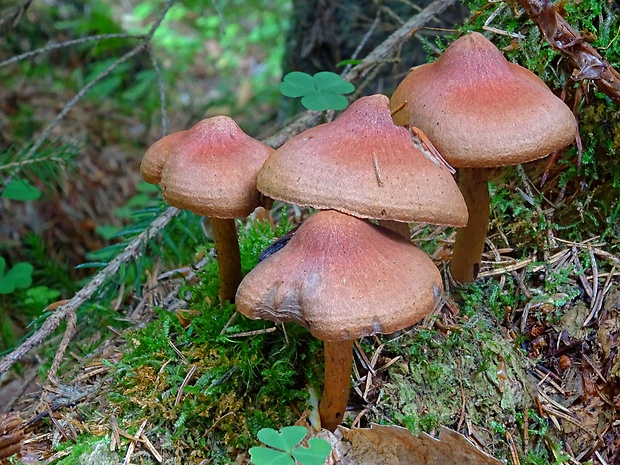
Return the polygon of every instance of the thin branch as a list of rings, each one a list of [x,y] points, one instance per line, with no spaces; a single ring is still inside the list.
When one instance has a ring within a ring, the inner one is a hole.
[[[162,75],[161,70],[154,54],[152,48],[149,43],[147,47],[147,51],[156,74],[156,77],[159,89],[159,93],[161,112],[161,117],[162,137],[168,134],[169,130],[169,119],[167,114],[166,97],[164,81]]]
[[[148,47],[149,43],[157,29],[160,25],[174,2],[174,0],[169,0],[160,14],[151,27],[148,33],[142,37],[145,39],[133,49],[122,56],[104,70],[98,74],[79,91],[72,99],[67,102],[63,108],[47,127],[46,127],[23,157],[24,161],[33,158],[36,152],[50,136],[52,132],[65,117],[74,106],[81,100],[83,96],[97,84],[111,73],[115,69],[128,60],[141,52]],[[4,179],[5,186],[17,172],[15,171]]]
[[[425,25],[450,6],[456,2],[456,0],[436,0],[410,19],[370,53],[362,62],[351,70],[344,78],[349,81],[353,81],[362,77],[374,66],[378,63],[384,61],[397,46],[414,35],[418,29]]]
[[[148,45],[150,40],[174,2],[174,0],[170,0],[166,5],[153,25],[145,37],[143,42],[122,56],[96,76],[79,91],[63,108],[60,112],[45,129],[25,155],[24,158],[29,159],[33,157],[35,153],[49,136],[55,127],[63,120],[66,115],[84,95],[98,83],[106,77],[115,69],[123,63],[144,50]]]
[[[27,160],[22,160],[14,162],[7,163],[3,165],[0,164],[0,171],[8,171],[12,169],[18,168],[22,168],[26,166],[38,163],[43,163],[54,162],[62,165],[66,165],[66,160],[59,157],[53,156],[48,157],[38,158]]]
[[[86,37],[57,43],[53,43],[41,48],[26,52],[1,62],[0,63],[0,68],[8,66],[31,57],[46,53],[58,49],[93,41],[109,39],[125,39],[130,38],[145,39],[145,35],[139,34],[118,33],[116,34],[105,34]]]
[[[570,26],[557,10],[556,6],[549,0],[519,0],[520,4],[535,23],[545,38],[554,49],[558,51],[569,60],[574,67],[572,78],[577,81],[588,79],[592,80],[598,88],[620,106],[620,73],[616,70],[583,38],[581,34]]]
[[[148,228],[131,241],[124,250],[111,261],[106,267],[99,271],[87,285],[77,292],[74,297],[62,305],[58,306],[38,330],[16,349],[0,360],[0,374],[6,371],[34,347],[41,343],[54,331],[70,312],[75,310],[92,297],[108,278],[116,274],[121,266],[140,254],[144,243],[157,234],[181,211],[174,207],[168,207],[163,213],[150,224]]]
[[[157,218],[139,235],[130,242],[127,247],[104,268],[98,272],[88,284],[79,291],[72,299],[56,308],[54,312],[43,324],[40,328],[17,348],[0,360],[0,374],[5,372],[33,348],[44,341],[59,325],[62,320],[66,318],[70,311],[74,311],[94,295],[107,279],[117,273],[121,265],[128,262],[139,254],[143,244],[165,227],[180,211],[174,207],[169,207]],[[357,79],[363,76],[389,56],[393,49],[412,36],[417,28],[421,27],[457,0],[436,0],[417,15],[411,19],[372,51],[363,61],[343,77],[349,81]],[[320,112],[307,111],[277,133],[262,142],[276,149],[290,138],[306,129],[315,125],[321,120],[322,116]],[[152,38],[153,28],[146,38]],[[168,9],[172,2],[168,2]]]

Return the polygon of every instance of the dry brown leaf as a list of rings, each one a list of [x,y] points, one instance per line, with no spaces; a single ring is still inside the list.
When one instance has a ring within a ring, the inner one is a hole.
[[[327,463],[329,465],[442,465],[452,463],[459,463],[459,465],[499,465],[503,463],[479,449],[462,434],[441,426],[439,440],[425,433],[418,436],[413,435],[410,431],[405,428],[394,426],[372,425],[371,429],[363,428],[348,429],[340,426],[335,436],[323,430],[319,436],[324,437],[332,444],[333,452]]]

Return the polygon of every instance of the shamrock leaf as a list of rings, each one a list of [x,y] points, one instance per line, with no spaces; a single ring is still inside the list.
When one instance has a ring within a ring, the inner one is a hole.
[[[322,111],[330,109],[339,110],[345,109],[348,105],[348,99],[341,94],[347,94],[353,92],[355,88],[351,83],[346,81],[339,75],[331,72],[320,72],[312,76],[305,73],[295,71],[287,74],[280,86],[280,90],[283,95],[290,97],[302,97],[301,103],[306,109],[317,111]]]
[[[273,447],[273,449],[264,447],[253,447],[249,450],[252,463],[256,465],[294,465],[298,463],[302,465],[323,465],[331,450],[331,445],[326,440],[318,438],[311,438],[308,442],[308,447],[304,447],[299,445],[306,436],[308,431],[306,427],[300,426],[283,427],[279,432],[269,428],[263,428],[258,433],[258,438],[267,445]]]
[[[41,192],[33,185],[26,180],[22,179],[12,179],[5,187],[1,197],[4,198],[23,201],[36,200],[41,196]]]
[[[308,448],[301,446],[293,451],[293,457],[299,462],[305,465],[323,465],[325,462],[331,451],[331,445],[325,439],[319,438],[312,438],[308,440]]]
[[[270,428],[264,428],[259,431],[257,435],[259,440],[272,447],[287,452],[289,452],[302,441],[307,434],[307,429],[302,426],[291,426],[282,428],[279,433]]]
[[[28,288],[32,283],[32,278],[33,266],[26,262],[22,262],[18,263],[5,273],[6,265],[4,258],[0,257],[0,294],[10,294],[17,288]]]
[[[317,91],[312,77],[306,73],[293,71],[287,74],[280,85],[280,91],[284,96],[291,97],[302,97],[306,94]]]
[[[295,465],[295,460],[291,456],[284,452],[262,447],[251,447],[249,451],[252,463],[256,465]]]

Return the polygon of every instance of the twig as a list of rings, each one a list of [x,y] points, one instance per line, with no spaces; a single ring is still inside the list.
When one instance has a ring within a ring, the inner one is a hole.
[[[161,115],[162,137],[168,134],[169,130],[169,121],[166,109],[166,100],[165,87],[160,68],[152,49],[152,48],[149,42],[146,49],[153,67],[154,68],[159,89],[160,105],[161,111]]]
[[[43,324],[39,329],[18,347],[0,360],[0,374],[6,371],[34,347],[42,342],[56,330],[62,320],[66,318],[68,313],[78,308],[90,298],[91,298],[107,279],[117,273],[122,264],[126,263],[139,254],[144,243],[148,243],[149,239],[155,235],[169,223],[181,211],[174,207],[169,207],[157,218],[150,224],[148,228],[131,241],[123,251],[118,255],[104,268],[95,275],[91,281],[66,303],[60,306],[56,310]]]
[[[147,34],[144,37],[143,42],[138,45],[133,49],[122,56],[98,74],[82,88],[78,91],[74,97],[67,102],[63,108],[42,132],[29,149],[24,155],[22,159],[27,160],[32,159],[37,151],[49,137],[58,124],[59,124],[76,104],[97,84],[122,64],[141,52],[148,47],[150,41],[174,2],[174,0],[169,0]],[[16,173],[15,172],[7,176],[4,180],[5,186]]]
[[[450,6],[456,2],[456,0],[436,0],[409,20],[372,51],[361,63],[353,68],[344,78],[345,80],[352,81],[364,76],[367,72],[379,62],[385,60],[394,48],[404,41],[412,36],[418,29],[426,24]]]
[[[57,372],[59,368],[65,352],[72,338],[76,332],[77,318],[76,313],[74,308],[69,308],[66,314],[66,319],[67,323],[64,335],[54,357],[53,362],[48,373],[48,380],[54,384],[58,384]]]
[[[557,10],[556,6],[549,0],[519,0],[519,3],[536,24],[543,35],[553,48],[561,52],[575,67],[572,76],[574,80],[580,80],[591,79],[600,90],[613,100],[616,104],[620,106],[620,73],[616,70],[583,38],[581,34],[570,26]]]
[[[593,318],[597,317],[598,314],[603,304],[603,300],[606,293],[610,290],[611,286],[611,280],[615,273],[616,268],[617,267],[613,266],[611,272],[607,276],[606,280],[604,284],[601,292],[597,293],[595,298],[592,299],[591,311],[587,317],[581,327],[586,327],[590,322]]]
[[[192,364],[192,365],[189,371],[185,377],[183,381],[179,387],[176,398],[175,399],[174,406],[178,405],[181,401],[183,396],[184,387],[185,388],[194,374],[197,368],[197,364]]]
[[[77,45],[88,42],[109,39],[125,39],[130,38],[143,39],[147,36],[139,34],[117,33],[119,34],[105,34],[86,37],[57,43],[53,43],[41,48],[30,51],[13,57],[4,61],[0,62],[0,68],[13,64],[28,58],[62,48]]]

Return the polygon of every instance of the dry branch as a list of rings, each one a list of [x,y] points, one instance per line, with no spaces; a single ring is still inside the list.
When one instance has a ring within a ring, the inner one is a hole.
[[[529,17],[533,20],[550,45],[568,59],[575,68],[572,74],[572,78],[577,81],[591,78],[595,85],[618,105],[620,105],[620,73],[616,70],[600,55],[598,51],[587,42],[578,31],[572,28],[560,14],[554,4],[549,0],[519,0],[520,5],[524,8]]]
[[[140,254],[145,243],[165,227],[180,211],[170,206],[157,218],[120,253],[71,299],[62,305],[58,306],[38,330],[28,338],[17,348],[0,360],[0,374],[6,371],[33,348],[40,344],[57,329],[62,320],[92,297],[109,278],[117,273],[121,266]],[[398,45],[414,35],[416,31],[455,2],[457,0],[435,0],[397,30],[378,46],[358,65],[353,68],[343,78],[349,81],[360,79],[372,69],[385,61]],[[292,137],[306,129],[317,124],[321,119],[321,113],[309,111],[301,115],[277,133],[263,141],[276,149]],[[83,88],[63,109],[34,144],[29,153],[37,150],[55,127],[85,93]],[[147,35],[144,42],[118,60],[125,60],[148,47],[149,41],[156,29],[163,19],[172,2],[168,2],[165,9]],[[110,67],[101,74],[106,75],[111,71]],[[101,80],[104,75],[99,75],[96,79]]]

